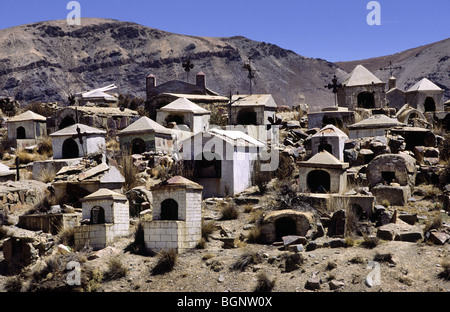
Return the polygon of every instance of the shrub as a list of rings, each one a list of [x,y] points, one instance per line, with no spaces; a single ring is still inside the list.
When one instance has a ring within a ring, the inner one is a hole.
[[[145,247],[144,232],[143,223],[139,222],[136,228],[136,230],[134,234],[134,239],[132,243],[127,246],[125,250],[137,254],[144,256],[148,256],[153,254]]]
[[[25,111],[29,110],[35,113],[45,117],[52,117],[56,111],[56,108],[46,103],[42,103],[34,101],[32,101],[22,109]]]
[[[238,259],[232,264],[231,269],[234,270],[244,271],[250,264],[257,264],[261,262],[261,257],[258,253],[254,252],[244,252],[246,253],[240,255]]]
[[[67,227],[65,228],[60,230],[57,235],[58,239],[60,243],[70,247],[73,248],[75,245],[75,228],[73,227]]]
[[[209,235],[212,234],[215,229],[215,226],[214,221],[206,222],[202,220],[202,228],[201,226],[202,233],[202,237],[207,243],[209,240]]]
[[[108,271],[104,273],[104,279],[109,281],[118,279],[122,278],[126,276],[128,272],[128,270],[124,265],[120,259],[116,258],[110,258],[108,262]]]
[[[48,136],[44,136],[46,137],[43,137],[35,149],[35,152],[39,154],[48,158],[52,157],[53,153],[52,146],[52,141],[50,137]]]
[[[271,281],[267,276],[265,272],[260,272],[257,277],[257,284],[254,290],[254,292],[271,292],[275,284],[275,280],[273,280]]]
[[[119,169],[121,173],[125,180],[123,187],[125,193],[135,187],[139,185],[139,181],[137,177],[137,175],[139,172],[138,168],[134,165],[132,156],[124,156],[119,159],[118,163]]]
[[[245,204],[243,210],[245,213],[251,213],[253,210],[253,205],[251,204]]]
[[[5,285],[5,290],[8,292],[22,292],[24,289],[24,283],[23,279],[19,276],[15,276],[7,279]]]
[[[374,257],[373,260],[379,262],[385,262],[393,264],[395,264],[392,258],[392,254],[390,253],[385,254],[381,254],[377,252]]]
[[[305,261],[305,260],[302,254],[298,253],[292,253],[285,256],[285,268],[286,272],[290,272],[296,270],[301,267],[301,266]]]
[[[268,183],[271,181],[273,173],[270,171],[262,171],[261,168],[261,163],[259,159],[254,162],[252,176],[252,180],[253,184],[257,186],[260,194],[264,194],[266,192]]]
[[[362,243],[360,244],[364,247],[369,248],[371,249],[374,248],[378,246],[380,241],[378,237],[374,236],[364,236],[364,239]]]
[[[337,267],[337,263],[334,261],[328,261],[327,265],[326,266],[326,270],[332,270],[336,268]]]
[[[164,274],[169,272],[172,271],[177,261],[178,254],[177,253],[175,249],[170,249],[168,250],[164,250],[159,252],[158,256],[158,260],[156,264],[153,268],[151,272],[152,272],[152,275]]]
[[[442,279],[449,280],[450,278],[450,256],[448,256],[441,261],[441,266],[443,270],[440,274],[439,272],[439,277],[444,278]]]
[[[204,249],[206,245],[206,241],[204,237],[203,237],[199,239],[195,247],[198,249]]]
[[[258,224],[262,219],[264,215],[264,212],[262,210],[258,209],[251,212],[250,217],[248,222],[250,223],[254,223]]]
[[[280,153],[279,158],[279,163],[278,167],[275,171],[275,176],[279,181],[285,180],[291,177],[296,168],[295,164],[291,157],[290,156],[283,153]]]
[[[40,202],[35,205],[31,210],[27,212],[27,214],[42,213],[46,213],[50,210],[51,206],[58,204],[56,198],[47,193],[46,196],[43,197]]]
[[[7,228],[6,228],[2,226],[0,226],[0,240],[8,236],[8,232]]]
[[[103,272],[97,269],[91,269],[93,270],[89,270],[86,274],[83,274],[82,281],[81,285],[84,291],[89,292],[95,292],[101,287],[101,283],[103,280],[104,276]]]
[[[252,243],[262,243],[261,230],[259,226],[253,226],[249,232],[247,238],[247,242]]]
[[[106,149],[108,150],[115,151],[120,150],[120,146],[119,142],[115,139],[114,138],[110,138],[106,143]]]
[[[237,209],[236,205],[233,201],[229,201],[222,205],[221,215],[222,214],[220,219],[223,220],[233,220],[238,218],[239,213]]]
[[[46,168],[42,170],[37,178],[40,181],[45,183],[49,183],[53,181],[54,180],[56,176],[56,172],[52,169],[48,169]]]
[[[436,216],[430,221],[427,221],[425,225],[424,232],[425,233],[426,233],[434,229],[439,230],[443,225],[443,219],[441,214],[440,214]]]
[[[31,153],[30,153],[24,149],[18,149],[16,152],[16,158],[17,156],[19,160],[19,164],[27,164],[36,160],[37,158],[35,154]]]

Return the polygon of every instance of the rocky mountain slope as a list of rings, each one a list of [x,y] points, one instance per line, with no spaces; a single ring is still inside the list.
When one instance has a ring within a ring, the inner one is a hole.
[[[348,62],[337,62],[336,64],[349,73],[356,65],[361,64],[374,73],[374,74],[385,82],[389,77],[389,70],[379,70],[386,67],[392,62],[393,67],[402,67],[393,71],[393,75],[397,78],[397,86],[402,89],[406,90],[424,77],[429,79],[441,88],[445,90],[445,98],[450,100],[450,38],[438,42],[422,46],[391,55],[368,59]]]
[[[206,74],[208,87],[222,95],[238,92],[242,94],[250,92],[247,73],[242,67],[251,58],[253,67],[256,71],[253,93],[272,93],[278,105],[310,104],[310,111],[316,111],[333,103],[333,95],[324,85],[330,82],[335,73],[342,82],[357,63],[362,63],[385,81],[388,77],[388,72],[378,70],[391,62],[403,68],[395,72],[399,87],[406,88],[422,78],[427,77],[446,90],[446,99],[450,98],[450,39],[426,46],[388,56],[367,60],[334,64],[321,59],[307,58],[269,43],[253,41],[244,37],[214,38],[187,36],[162,31],[133,23],[107,19],[85,18],[79,26],[70,26],[63,20],[40,22],[0,30],[0,96],[13,97],[23,103],[34,101],[50,102],[56,101],[65,106],[69,94],[115,83],[118,87],[117,93],[145,97],[145,76],[150,73],[156,75],[158,84],[174,79],[185,80],[186,75],[180,63],[189,58],[195,66],[190,75],[190,82],[194,81],[194,75],[201,70]]]
[[[253,88],[253,93],[272,93],[279,105],[294,105],[305,102],[313,106],[321,106],[333,100],[332,93],[324,87],[336,73],[341,76],[346,74],[335,65],[324,60],[303,57],[293,52],[268,43],[258,42],[242,37],[220,38],[206,38],[174,34],[142,26],[137,24],[112,20],[87,18],[82,20],[81,26],[68,26],[65,20],[41,22],[0,30],[0,96],[9,96],[21,101],[52,101],[67,102],[68,94],[103,86],[113,83],[119,87],[117,92],[136,96],[145,97],[145,76],[150,73],[156,75],[158,84],[174,79],[185,80],[187,75],[181,65],[182,61],[189,59],[196,65],[190,74],[190,82],[194,82],[196,72],[202,71],[206,74],[208,87],[222,95],[227,95],[231,92],[249,93],[248,73],[242,68],[251,56],[253,68],[257,70]]]

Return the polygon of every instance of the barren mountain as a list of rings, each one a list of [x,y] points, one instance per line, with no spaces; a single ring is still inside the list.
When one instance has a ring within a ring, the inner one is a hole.
[[[422,46],[391,55],[367,59],[348,62],[340,62],[334,63],[349,73],[356,65],[361,64],[371,71],[382,80],[386,82],[389,77],[389,70],[379,70],[386,67],[392,62],[393,67],[402,67],[394,70],[393,74],[397,79],[397,87],[406,90],[424,77],[429,79],[446,91],[444,96],[446,100],[450,99],[450,38],[438,42]]]
[[[321,59],[307,58],[273,44],[254,41],[244,37],[215,38],[197,37],[171,33],[128,22],[107,19],[85,18],[79,26],[70,26],[63,20],[40,22],[0,30],[0,97],[5,96],[13,97],[24,104],[31,101],[51,102],[56,101],[65,106],[69,94],[104,86],[114,83],[118,86],[117,92],[145,98],[145,78],[150,72],[156,76],[158,84],[174,79],[185,80],[187,76],[180,63],[189,58],[195,66],[190,74],[189,81],[194,82],[194,75],[201,70],[206,74],[208,87],[222,95],[249,93],[249,80],[243,66],[251,58],[252,66],[256,71],[253,88],[253,93],[272,93],[278,105],[310,104],[310,111],[316,111],[333,103],[333,95],[324,85],[330,82],[335,73],[342,82],[357,63],[362,63],[386,82],[389,72],[379,70],[391,61],[402,69],[395,71],[399,87],[406,88],[425,76],[446,90],[446,99],[450,98],[450,39],[392,55],[368,60],[333,64]]]
[[[156,76],[158,84],[174,79],[185,80],[187,75],[181,65],[182,61],[190,59],[195,66],[190,75],[190,82],[194,82],[196,72],[202,71],[206,74],[208,87],[222,95],[238,92],[242,94],[249,92],[248,73],[242,68],[251,56],[252,67],[256,70],[253,88],[253,93],[272,93],[279,105],[296,105],[305,101],[313,110],[333,102],[332,93],[323,86],[329,82],[334,74],[344,78],[345,73],[335,65],[324,60],[303,57],[293,52],[268,43],[253,41],[243,37],[211,38],[180,35],[146,27],[134,23],[105,19],[83,18],[80,26],[69,26],[65,20],[50,21],[18,26],[0,30],[0,96],[9,96],[21,101],[57,101],[65,106],[69,94],[103,86],[112,83],[117,84],[119,93],[145,97],[145,78],[150,72]]]

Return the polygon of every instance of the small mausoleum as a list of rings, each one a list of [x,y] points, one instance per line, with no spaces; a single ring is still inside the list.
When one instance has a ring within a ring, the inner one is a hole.
[[[296,162],[299,169],[299,191],[305,193],[334,193],[343,194],[347,186],[347,175],[346,171],[349,166],[349,163],[342,162],[327,151],[325,150],[316,154],[306,161]]]
[[[386,105],[385,83],[383,82],[366,68],[361,65],[357,65],[350,74],[348,78],[343,83],[343,87],[338,89],[337,97],[339,106],[349,108],[350,110],[363,109],[373,109],[385,107]]]
[[[422,112],[428,112],[443,111],[443,101],[444,90],[426,78],[424,78],[418,82],[406,91],[406,102],[415,108]]]
[[[370,190],[380,203],[385,200],[389,201],[391,205],[398,205],[402,206],[406,204],[408,199],[411,195],[411,191],[415,184],[415,180],[417,172],[416,165],[416,160],[412,157],[403,153],[397,154],[385,154],[377,156],[367,165],[366,173]]]
[[[231,114],[230,125],[266,125],[270,124],[269,117],[275,120],[275,116],[277,105],[271,94],[254,94],[250,95],[233,95],[231,99]]]
[[[180,98],[157,110],[156,118],[156,122],[164,126],[166,126],[173,122],[179,125],[185,125],[189,128],[191,132],[197,133],[200,132],[205,131],[209,128],[209,124],[210,116],[211,112],[205,109],[185,98]]]
[[[151,151],[158,152],[172,152],[173,143],[172,130],[161,125],[147,117],[143,116],[129,126],[117,133],[118,137],[119,137],[120,147],[122,151],[132,154],[140,154]]]
[[[252,175],[254,162],[265,145],[261,142],[246,134],[240,131],[224,130],[214,128],[206,132],[198,133],[181,142],[183,159],[187,168],[193,168],[194,172],[194,176],[193,180],[204,187],[203,194],[206,198],[215,196],[222,197],[232,195],[241,192],[252,185]]]
[[[341,130],[333,125],[330,124],[321,129],[320,131],[311,137],[311,146],[312,156],[323,150],[327,151],[341,161],[345,160],[344,159],[344,149],[345,141],[349,139],[347,135]]]
[[[53,159],[66,159],[93,156],[104,153],[106,149],[106,145],[105,141],[106,131],[81,124],[74,124],[51,134],[50,136],[52,140],[53,154]],[[105,156],[103,155],[103,160],[106,161]]]
[[[113,242],[116,237],[129,235],[129,206],[126,196],[107,189],[99,189],[99,190],[87,196],[82,199],[82,225],[75,227],[75,248],[78,250],[86,246],[92,247],[95,250],[104,248]]]
[[[17,146],[18,148],[35,145],[38,143],[38,140],[47,134],[46,117],[42,116],[31,111],[27,111],[11,118],[7,122],[7,126],[8,140],[17,140]]]
[[[152,251],[174,249],[178,252],[182,252],[195,247],[201,238],[202,234],[201,230],[202,222],[202,186],[181,176],[176,176],[151,187],[153,202],[153,217],[151,221],[144,221],[144,239],[146,248]]]

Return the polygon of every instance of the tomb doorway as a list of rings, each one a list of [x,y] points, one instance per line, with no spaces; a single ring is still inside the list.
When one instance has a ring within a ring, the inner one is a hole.
[[[174,199],[170,198],[161,202],[161,220],[178,220],[178,204]]]
[[[145,152],[146,151],[145,144],[144,140],[143,140],[139,138],[136,138],[132,140],[131,145],[131,153],[134,154],[141,154]]]
[[[427,97],[425,100],[424,104],[424,108],[425,112],[434,111],[436,111],[436,107],[434,99],[431,97]]]
[[[21,126],[16,129],[16,139],[26,139],[26,133],[25,128]]]
[[[240,110],[237,117],[237,123],[241,125],[257,125],[257,113],[252,110]]]
[[[65,116],[61,121],[59,125],[59,130],[63,129],[67,127],[75,124],[75,120],[70,116]]]
[[[307,176],[307,185],[309,189],[312,193],[326,193],[330,191],[331,178],[329,173],[323,170],[314,170],[310,172],[309,172]]]
[[[63,159],[78,158],[79,156],[79,150],[78,145],[75,141],[75,140],[70,138],[65,140],[62,146],[62,157]]]
[[[357,99],[358,103],[357,103],[359,108],[364,108],[366,109],[375,108],[375,103],[374,94],[371,92],[361,92],[360,94],[359,92]]]
[[[103,208],[99,206],[96,206],[91,209],[91,219],[90,219],[92,224],[101,224],[105,223],[105,212]]]
[[[275,221],[275,227],[276,239],[277,241],[281,241],[283,236],[293,235],[297,235],[296,221],[291,218],[287,217],[283,217],[278,219]]]

